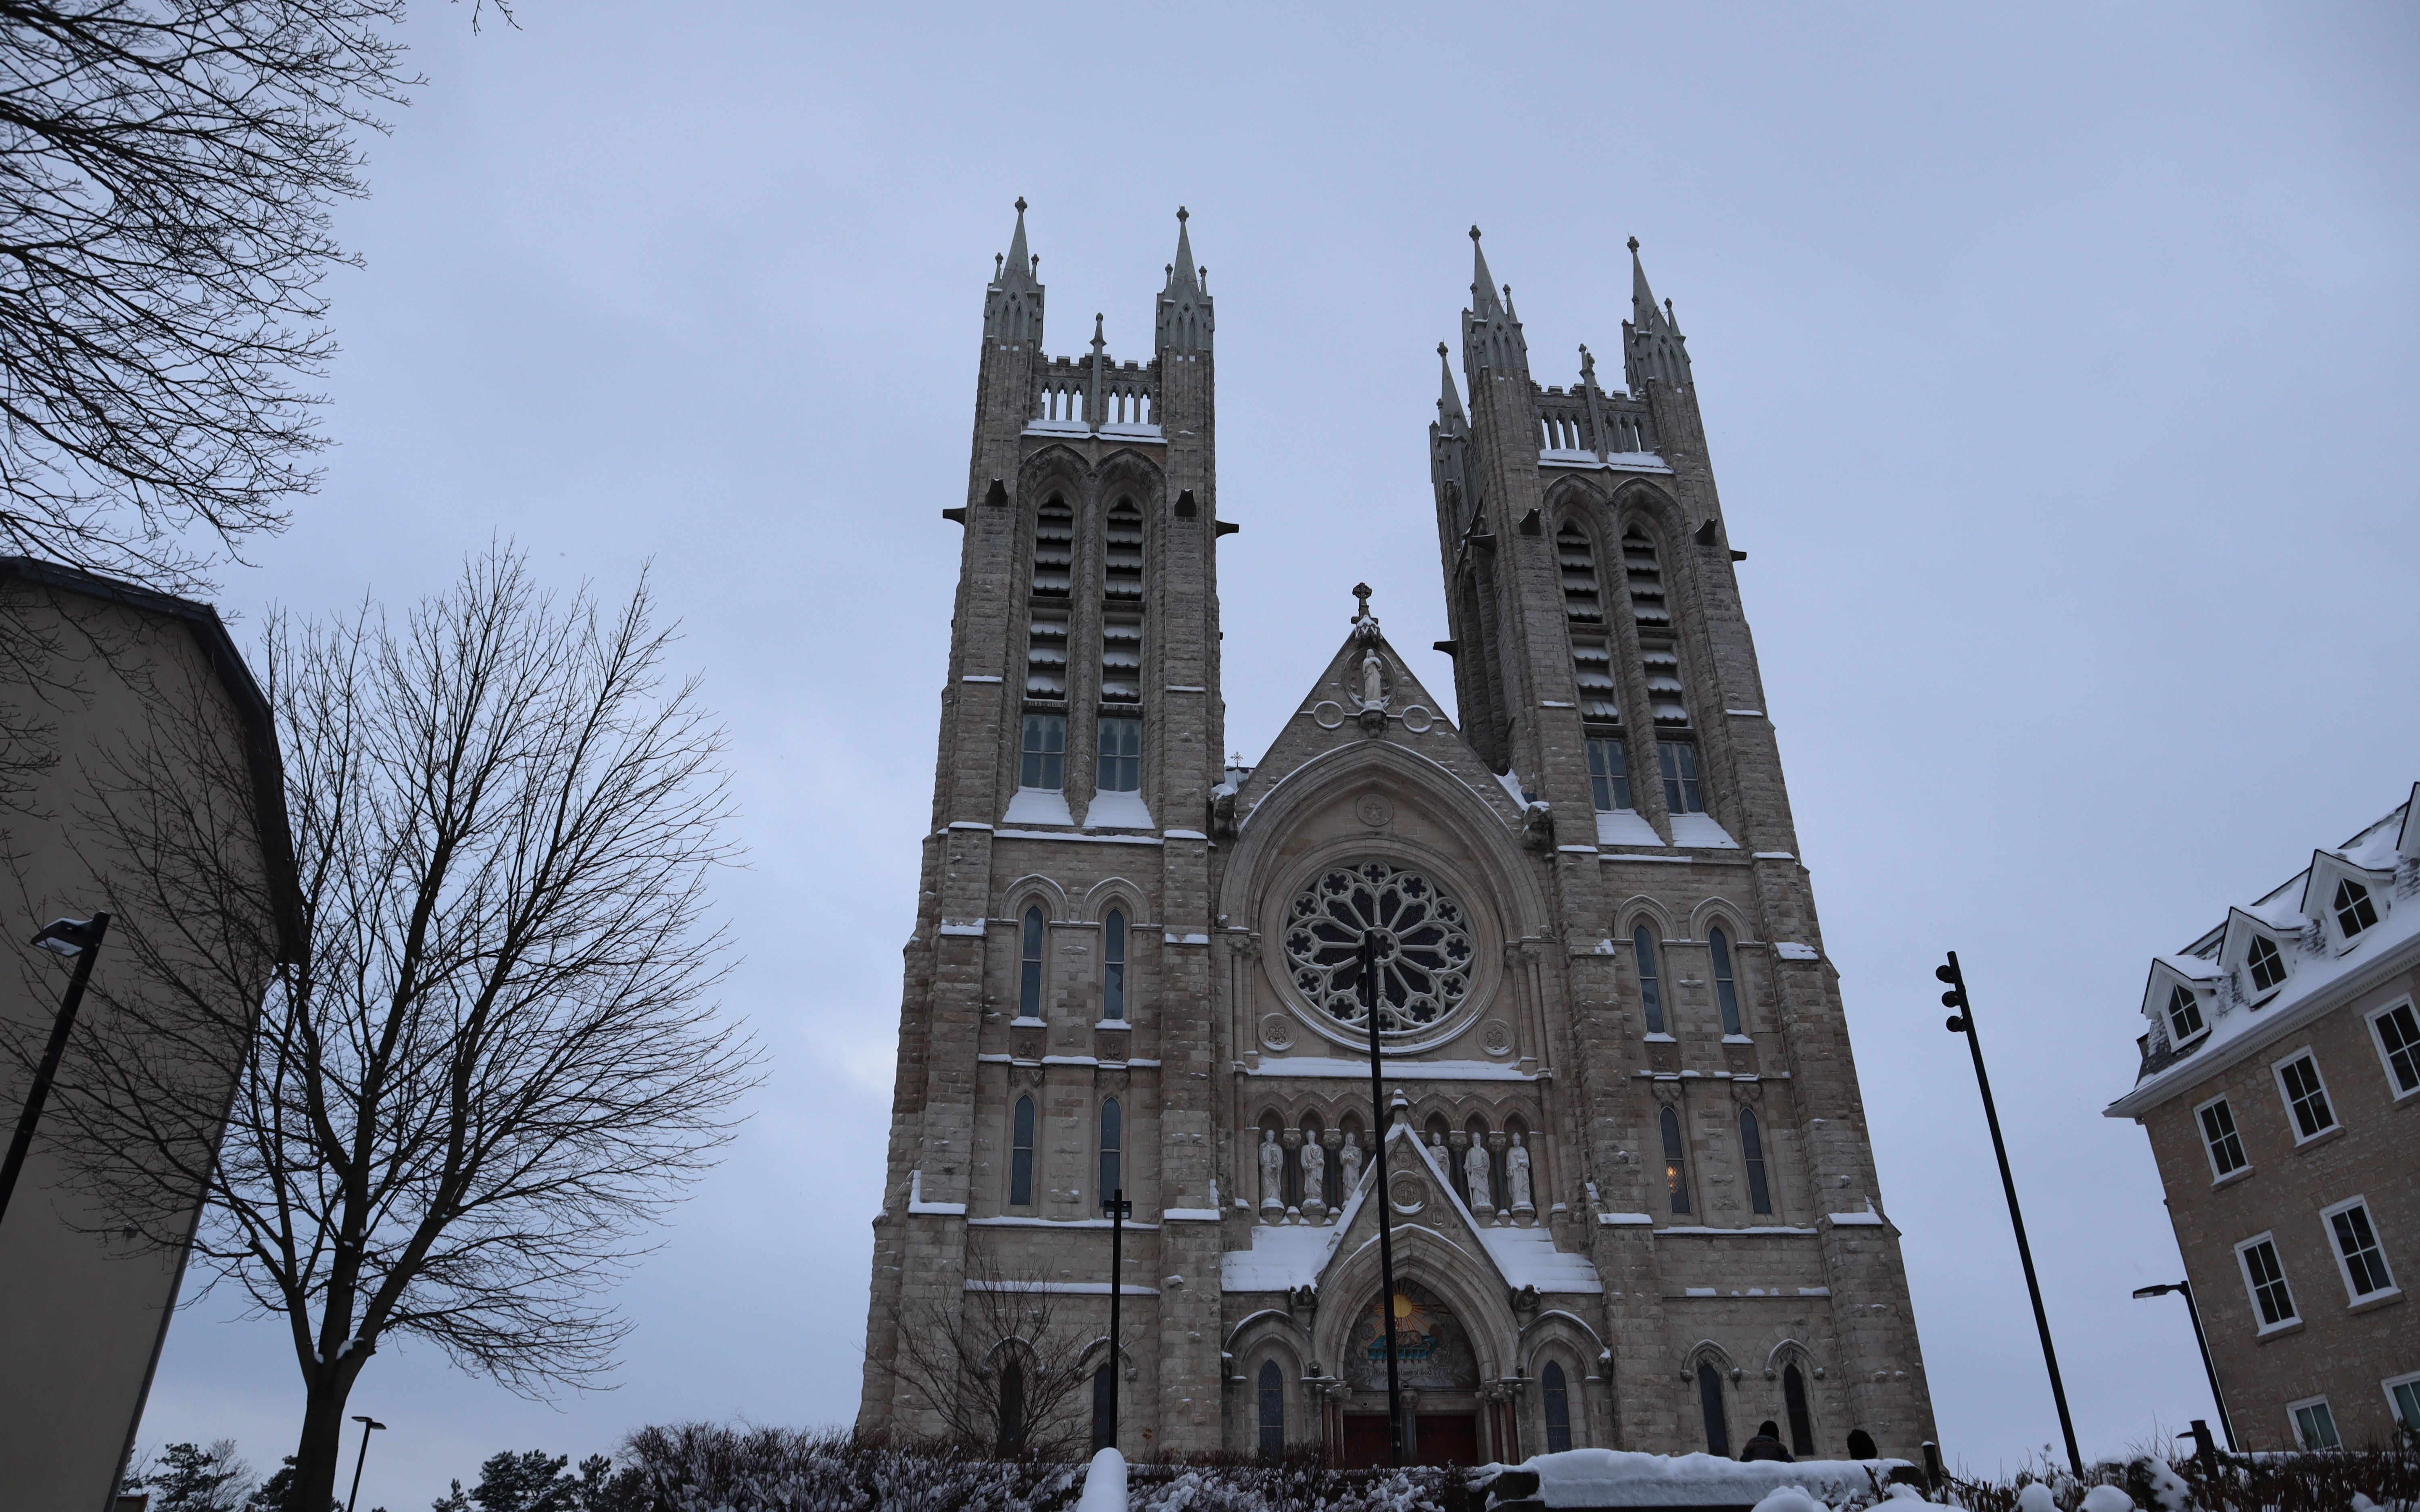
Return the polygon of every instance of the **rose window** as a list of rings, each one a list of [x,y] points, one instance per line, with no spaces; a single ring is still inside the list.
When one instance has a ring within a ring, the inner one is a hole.
[[[1464,906],[1429,878],[1417,872],[1375,860],[1326,871],[1307,887],[1290,906],[1283,946],[1295,985],[1318,1008],[1341,1023],[1364,1026],[1360,960],[1365,940],[1373,947],[1375,961],[1380,1030],[1387,1032],[1413,1031],[1439,1022],[1460,1006],[1469,992],[1474,948]]]

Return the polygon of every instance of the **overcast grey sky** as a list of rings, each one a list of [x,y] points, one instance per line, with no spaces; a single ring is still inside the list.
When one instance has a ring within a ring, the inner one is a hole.
[[[2130,1084],[2146,966],[2397,803],[2420,772],[2413,686],[2420,19],[2407,7],[923,8],[521,2],[517,32],[428,3],[410,29],[431,85],[373,151],[374,198],[341,218],[367,269],[340,276],[329,486],[220,597],[253,625],[272,602],[314,611],[431,590],[495,532],[519,539],[551,579],[625,592],[646,559],[730,727],[752,866],[721,889],[745,956],[727,996],[774,1055],[750,1125],[620,1299],[636,1324],[614,1391],[531,1406],[406,1343],[372,1361],[353,1405],[384,1420],[362,1503],[414,1512],[500,1448],[591,1453],[640,1424],[689,1416],[838,1425],[853,1413],[904,943],[910,924],[957,552],[983,288],[1025,194],[1059,353],[1082,350],[1101,310],[1112,356],[1142,358],[1181,202],[1219,305],[1224,620],[1230,744],[1254,758],[1343,635],[1357,579],[1432,689],[1450,691],[1440,594],[1424,453],[1439,342],[1467,299],[1471,223],[1522,310],[1540,381],[1571,382],[1580,341],[1615,361],[1633,234],[1688,334],[1725,507],[1831,954],[1840,969],[1889,1211],[1900,1227],[1945,1448],[1978,1470],[2008,1466],[2057,1435],[1963,1044],[1943,1030],[1931,967],[1951,947],[1968,966],[2086,1454],[2111,1453],[2211,1412],[2180,1304],[2127,1296],[2180,1269],[2143,1134],[2099,1112]],[[206,1301],[171,1333],[142,1440],[235,1438],[262,1469],[291,1449],[302,1396],[286,1335]]]

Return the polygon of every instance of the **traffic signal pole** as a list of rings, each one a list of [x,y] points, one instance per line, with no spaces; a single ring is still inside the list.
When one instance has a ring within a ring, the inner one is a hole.
[[[1949,951],[1935,976],[1950,988],[1942,995],[1942,1003],[1955,1011],[1945,1026],[1951,1032],[1966,1035],[2010,1214],[2016,1243],[2037,1323],[2050,1382],[2073,1474],[2081,1479],[2084,1469],[2013,1180],[1961,968],[1955,951]]]

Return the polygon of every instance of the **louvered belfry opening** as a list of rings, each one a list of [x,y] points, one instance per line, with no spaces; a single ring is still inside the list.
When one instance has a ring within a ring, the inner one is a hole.
[[[1029,646],[1025,695],[1030,700],[1055,701],[1063,704],[1067,696],[1069,637],[1069,596],[1076,525],[1072,510],[1055,495],[1040,507],[1035,520],[1030,600]]]
[[[1698,748],[1694,739],[1677,643],[1657,548],[1641,526],[1632,525],[1624,534],[1621,545],[1655,741],[1655,752],[1668,813],[1704,812]]]
[[[1101,665],[1101,701],[1106,709],[1139,709],[1141,700],[1141,647],[1144,586],[1143,521],[1133,501],[1120,498],[1110,508],[1105,518]]]

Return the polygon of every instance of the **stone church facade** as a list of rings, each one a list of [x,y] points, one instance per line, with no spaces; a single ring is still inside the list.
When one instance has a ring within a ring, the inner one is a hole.
[[[1854,1429],[1911,1458],[1933,1426],[1897,1240],[1878,1192],[1836,977],[1824,955],[1709,461],[1684,339],[1635,265],[1622,389],[1602,389],[1587,347],[1572,385],[1535,382],[1520,320],[1478,253],[1457,384],[1449,360],[1429,441],[1456,717],[1389,646],[1367,595],[1272,748],[1249,768],[1224,761],[1217,549],[1214,306],[1181,219],[1147,362],[1110,358],[1098,316],[1087,356],[1050,358],[1023,207],[985,300],[974,434],[959,579],[916,932],[908,945],[886,1195],[876,1231],[861,1428],[921,1436],[944,1426],[904,1365],[903,1333],[950,1331],[988,1293],[1021,1288],[1121,1390],[1120,1444],[1132,1458],[1315,1447],[1353,1463],[1385,1455],[1382,1316],[1392,1315],[1420,1460],[1489,1460],[1573,1446],[1732,1453],[1768,1417],[1800,1451],[1838,1458]],[[1358,961],[1374,941],[1389,1126],[1380,1195]],[[1128,1197],[1118,1359],[1109,1359],[1107,1194]],[[1382,1315],[1375,1221],[1382,1198],[1391,1213],[1397,1293]],[[1004,1335],[983,1351],[992,1390],[1038,1342]]]

